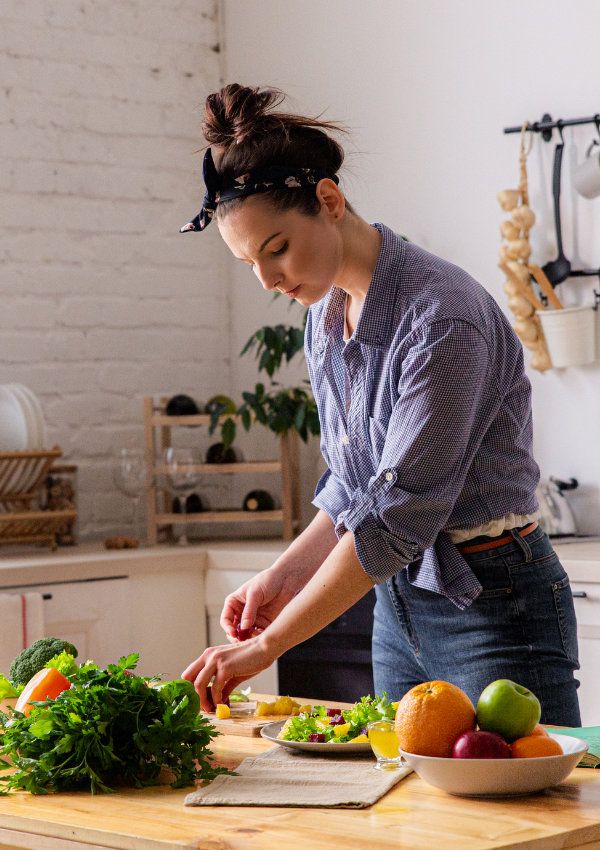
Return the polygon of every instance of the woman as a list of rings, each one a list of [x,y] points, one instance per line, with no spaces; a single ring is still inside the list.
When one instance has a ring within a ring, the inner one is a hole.
[[[503,314],[489,294],[464,271],[406,241],[381,224],[370,225],[352,210],[337,182],[344,151],[328,134],[335,125],[275,111],[279,93],[231,85],[207,97],[203,131],[209,145],[204,162],[206,193],[201,213],[181,231],[202,230],[214,219],[230,251],[253,269],[264,289],[283,293],[309,308],[305,338],[306,359],[321,422],[321,449],[328,468],[316,486],[317,516],[273,564],[226,598],[220,622],[231,644],[206,649],[182,674],[196,685],[204,711],[211,710],[210,680],[214,703],[225,700],[232,689],[343,613],[375,585],[373,659],[375,690],[396,700],[418,682],[441,678],[459,685],[475,703],[484,686],[498,678],[510,678],[532,689],[543,705],[542,722],[578,726],[576,623],[568,579],[537,520],[536,485],[540,474],[532,456],[530,385],[524,373],[522,348]],[[252,637],[242,642],[236,639],[236,618]]]

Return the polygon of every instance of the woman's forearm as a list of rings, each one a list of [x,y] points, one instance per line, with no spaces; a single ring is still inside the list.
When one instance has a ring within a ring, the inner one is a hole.
[[[288,604],[277,618],[259,637],[267,652],[274,657],[278,657],[284,652],[312,636],[343,613],[367,593],[373,586],[373,581],[364,571],[356,554],[352,532],[347,532],[338,542],[304,587]]]
[[[272,565],[272,569],[291,570],[304,577],[307,582],[316,572],[337,544],[338,539],[334,529],[333,521],[325,511],[320,510],[303,532],[291,542],[285,551]]]

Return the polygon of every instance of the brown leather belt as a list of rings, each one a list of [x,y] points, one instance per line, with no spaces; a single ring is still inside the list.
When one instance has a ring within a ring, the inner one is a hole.
[[[487,542],[471,545],[458,544],[457,549],[464,554],[486,551],[504,545],[513,541],[513,536],[509,534],[505,534],[500,537],[494,538]],[[538,522],[534,521],[528,525],[523,527],[518,531],[518,535],[523,538],[533,532],[538,526]]]

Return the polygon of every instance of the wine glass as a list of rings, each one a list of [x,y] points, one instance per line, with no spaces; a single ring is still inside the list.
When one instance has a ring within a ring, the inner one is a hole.
[[[200,474],[197,467],[201,462],[200,452],[196,449],[190,448],[176,448],[170,447],[164,450],[164,469],[166,476],[167,487],[171,494],[179,496],[182,507],[182,512],[186,513],[186,498],[192,494],[200,481]],[[182,545],[188,545],[187,530],[187,523],[183,523],[183,531],[178,541]]]
[[[113,481],[119,491],[131,498],[133,505],[133,513],[134,535],[142,547],[146,542],[146,535],[140,509],[141,496],[145,494],[152,484],[152,472],[146,460],[145,454],[141,449],[123,448],[117,452],[113,467]]]

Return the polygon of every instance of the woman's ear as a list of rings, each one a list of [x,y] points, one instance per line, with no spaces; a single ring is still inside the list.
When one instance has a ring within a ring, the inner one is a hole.
[[[334,220],[338,220],[343,217],[345,210],[345,197],[337,184],[329,178],[323,178],[318,183],[316,189],[316,195],[321,205],[321,211]]]

